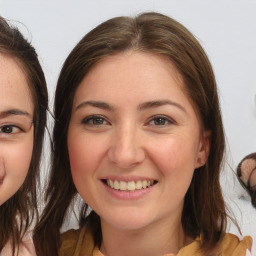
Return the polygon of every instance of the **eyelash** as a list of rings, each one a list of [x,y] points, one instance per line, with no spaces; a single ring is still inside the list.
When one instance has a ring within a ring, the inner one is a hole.
[[[104,116],[100,115],[93,115],[89,116],[82,120],[82,124],[87,125],[93,126],[97,126],[106,125],[102,123],[89,123],[92,122],[98,121],[100,120],[107,123],[108,124],[109,124],[108,120],[107,122]]]
[[[163,126],[165,127],[170,125],[175,124],[175,121],[168,117],[164,115],[157,115],[152,117],[151,117],[149,121],[145,124],[147,125],[154,126]],[[95,126],[107,125],[110,124],[103,115],[91,115],[82,120],[82,124],[86,125]],[[164,124],[156,124],[157,119],[159,121],[164,121]],[[154,124],[149,124],[152,122],[154,122]],[[98,122],[100,121],[101,123]],[[107,123],[104,123],[105,122]]]
[[[4,125],[0,127],[0,133],[7,135],[12,134],[19,133],[17,132],[23,131],[21,128],[15,125],[11,125],[12,124],[8,125]],[[4,129],[7,129],[7,131],[4,131]],[[19,131],[15,132],[16,128],[17,130]]]
[[[147,124],[154,126],[163,126],[165,127],[170,125],[175,124],[175,121],[168,117],[164,115],[158,115],[151,117],[148,123],[147,121]],[[164,124],[157,124],[154,122],[158,119],[159,120],[161,120],[165,122]],[[154,124],[150,124],[153,120]],[[167,125],[166,123],[167,122]]]

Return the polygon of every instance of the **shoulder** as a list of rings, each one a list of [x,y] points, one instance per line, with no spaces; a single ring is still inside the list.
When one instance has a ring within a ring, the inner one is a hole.
[[[219,255],[225,255],[240,256],[244,256],[246,253],[247,249],[251,250],[252,244],[252,239],[250,236],[246,236],[241,240],[235,235],[228,233],[227,233],[222,239],[219,246],[221,254]]]
[[[77,230],[72,229],[67,231],[61,235],[61,245],[59,251],[59,256],[71,256],[90,255],[94,248],[94,245],[93,238],[90,232],[84,227],[81,228]]]
[[[218,252],[213,255],[224,256],[245,256],[247,251],[251,249],[252,243],[252,238],[249,236],[244,237],[241,241],[239,238],[232,234],[228,233],[224,235],[224,236],[220,241],[216,250]],[[181,249],[177,256],[201,256],[200,249],[200,238],[199,238],[195,240],[195,241]]]
[[[82,228],[75,230],[76,229],[71,229],[61,234],[61,241],[62,245],[64,243],[70,242],[68,243],[73,243],[77,242],[78,238],[85,232],[85,229],[83,228]]]

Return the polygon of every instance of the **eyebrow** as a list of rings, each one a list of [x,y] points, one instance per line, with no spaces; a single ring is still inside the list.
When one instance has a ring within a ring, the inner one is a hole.
[[[31,115],[28,112],[17,109],[10,109],[0,112],[0,118],[4,118],[10,116],[26,116],[32,119]]]
[[[169,105],[174,106],[178,108],[184,112],[186,113],[186,112],[185,108],[181,105],[173,101],[169,100],[158,100],[154,101],[151,101],[145,102],[139,105],[138,108],[139,110],[143,110],[151,108],[160,107],[165,105]]]
[[[90,106],[103,109],[111,111],[113,111],[115,108],[107,103],[99,101],[87,101],[83,102],[76,107],[75,110],[76,111],[81,108],[86,106]]]
[[[144,110],[152,108],[159,107],[166,105],[169,105],[174,106],[186,113],[186,111],[184,107],[177,103],[170,100],[158,100],[154,101],[150,101],[142,103],[138,105],[138,110]],[[107,110],[111,111],[115,110],[115,107],[105,102],[97,101],[86,101],[81,103],[75,108],[75,112],[76,111],[81,108],[86,106],[90,106]]]

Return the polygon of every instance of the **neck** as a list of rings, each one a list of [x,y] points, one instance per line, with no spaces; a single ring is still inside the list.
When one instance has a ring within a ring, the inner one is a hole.
[[[180,249],[187,244],[191,242],[191,239],[187,238],[184,233],[181,222],[165,223],[156,223],[152,224],[148,227],[135,230],[124,230],[115,228],[107,223],[101,220],[103,242],[102,240],[101,251],[106,256],[122,255],[129,256],[133,255],[140,256],[145,255],[149,256],[162,255],[169,253],[177,254]]]

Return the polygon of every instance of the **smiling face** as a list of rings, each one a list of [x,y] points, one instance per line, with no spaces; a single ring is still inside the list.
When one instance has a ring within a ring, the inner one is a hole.
[[[78,192],[90,207],[98,213],[102,220],[102,224],[119,229],[126,229],[133,230],[147,227],[155,223],[173,223],[174,218],[181,226],[181,216],[183,207],[184,197],[189,186],[195,169],[204,164],[207,159],[209,144],[208,133],[202,131],[199,119],[188,97],[184,94],[182,78],[172,63],[162,57],[147,53],[127,52],[105,58],[93,67],[83,80],[77,89],[74,97],[72,113],[68,133],[68,148],[73,179]]]
[[[20,188],[24,181],[28,172],[32,155],[33,143],[33,110],[34,106],[25,75],[13,58],[0,54],[0,205],[9,199]]]

